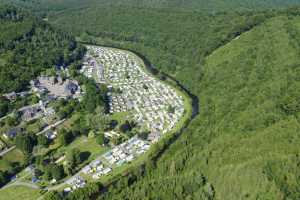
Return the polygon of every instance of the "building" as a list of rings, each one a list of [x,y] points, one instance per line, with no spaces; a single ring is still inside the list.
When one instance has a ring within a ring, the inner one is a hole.
[[[11,101],[14,100],[16,100],[17,96],[18,95],[14,92],[9,93],[2,95],[7,99]]]
[[[21,129],[19,128],[13,128],[9,130],[5,133],[2,135],[7,139],[12,139],[16,137],[17,135],[21,133]]]

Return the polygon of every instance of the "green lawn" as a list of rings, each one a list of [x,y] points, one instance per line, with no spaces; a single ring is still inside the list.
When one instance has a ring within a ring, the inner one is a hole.
[[[99,155],[103,153],[109,149],[107,147],[103,147],[96,143],[96,139],[93,137],[89,138],[85,136],[82,136],[78,138],[70,144],[68,146],[60,148],[59,151],[64,152],[66,152],[74,148],[78,148],[81,152],[89,152],[92,154],[89,156],[89,160],[96,158]]]
[[[0,200],[33,200],[37,199],[40,195],[39,190],[33,189],[27,187],[19,186],[12,186],[12,187],[0,190]]]
[[[114,113],[111,115],[111,119],[114,120],[118,121],[118,124],[120,124],[124,122],[129,114],[129,112],[117,112],[119,113]]]
[[[16,149],[13,150],[4,155],[0,160],[0,170],[2,171],[6,171],[10,169],[10,167],[9,163],[19,162],[21,165],[23,162],[24,156],[22,152],[20,150]]]

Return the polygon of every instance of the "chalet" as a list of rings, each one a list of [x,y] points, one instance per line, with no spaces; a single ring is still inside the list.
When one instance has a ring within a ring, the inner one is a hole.
[[[5,133],[2,135],[7,139],[12,139],[16,137],[17,135],[21,133],[21,129],[19,128],[13,128],[9,130]]]
[[[52,131],[50,130],[46,132],[45,135],[49,140],[52,140],[56,138],[57,134],[57,132],[56,131]]]
[[[4,94],[3,96],[7,99],[11,101],[16,100],[17,96],[18,95],[14,92],[12,92],[10,93]]]

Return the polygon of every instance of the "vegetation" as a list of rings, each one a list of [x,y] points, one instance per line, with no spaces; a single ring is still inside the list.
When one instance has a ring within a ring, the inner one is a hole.
[[[65,66],[80,58],[84,52],[83,47],[77,45],[73,37],[61,31],[54,29],[49,25],[25,12],[11,6],[0,6],[0,59],[3,63],[0,69],[0,83],[0,93],[25,90],[28,85],[30,80],[32,79],[45,69],[57,66]]]
[[[66,12],[53,13],[48,18],[54,26],[68,30],[78,37],[81,41],[114,46],[141,52],[149,61],[163,80],[166,73],[175,78],[197,97],[200,103],[200,114],[193,119],[188,127],[177,137],[168,138],[154,145],[149,153],[147,162],[126,170],[121,177],[107,184],[106,192],[102,193],[101,186],[94,184],[63,197],[60,193],[54,192],[47,194],[46,199],[167,199],[296,199],[300,198],[299,188],[300,176],[299,165],[300,161],[299,154],[299,118],[300,114],[299,93],[300,12],[297,8],[285,10],[207,13],[193,12],[189,10],[172,10],[158,3],[159,9],[117,5],[107,6],[96,4],[91,0],[86,4],[76,4],[82,9],[71,9]],[[109,123],[99,123],[98,119],[104,122],[109,120],[100,117],[95,119],[94,115],[102,116],[103,112],[94,110],[105,105],[105,91],[95,98],[101,89],[92,83],[87,88],[91,95],[87,95],[80,109],[74,109],[81,114],[69,131],[74,135],[88,135],[91,129],[101,132],[106,129]],[[63,170],[58,166],[52,166],[49,170],[50,178],[54,177],[61,178]],[[214,3],[212,7],[234,7],[242,4],[237,1]],[[68,149],[73,145],[88,148],[85,142],[76,139],[72,142],[61,142]],[[68,161],[77,162],[78,151],[68,156]],[[125,121],[120,125],[127,134],[130,123]],[[72,74],[82,81],[88,83],[73,70]],[[120,143],[122,138],[111,138],[114,144]],[[193,7],[196,1],[187,1],[185,5]],[[259,1],[260,5],[269,5],[271,1]],[[139,133],[139,137],[146,137],[146,133]],[[7,63],[5,59],[0,58],[0,63]],[[146,1],[154,4],[158,1]],[[173,5],[180,5],[177,0]],[[99,149],[94,137],[95,146]],[[255,0],[250,2],[257,5]],[[80,152],[85,151],[78,147]],[[75,70],[77,65],[72,65]],[[203,1],[197,1],[199,5]],[[57,9],[61,8],[59,3]]]
[[[44,171],[44,175],[43,175],[46,180],[56,179],[55,180],[57,181],[61,179],[65,176],[64,171],[64,169],[62,165],[52,164],[52,163],[50,164],[46,166],[45,165]]]
[[[295,37],[299,33],[300,16],[282,15],[270,19],[217,50],[207,57],[202,68],[203,75],[196,91],[200,99],[202,107],[200,115],[195,119],[182,136],[177,139],[159,158],[155,157],[143,166],[132,171],[133,183],[128,183],[129,176],[122,178],[104,195],[103,199],[139,199],[146,196],[150,199],[246,199],[295,199],[299,198],[299,191],[295,190],[299,182],[299,171],[296,167],[299,163],[299,136],[298,132],[299,128],[297,103],[298,93],[296,87],[298,83],[299,46]],[[143,177],[136,175],[140,170],[144,171]],[[160,148],[155,146],[153,151]]]
[[[100,199],[141,199],[146,196],[150,199],[255,199],[275,199],[286,198],[297,199],[299,194],[295,188],[299,180],[291,177],[299,177],[299,172],[296,167],[299,162],[298,139],[298,129],[297,72],[299,48],[298,43],[299,19],[297,10],[232,13],[219,13],[212,15],[190,12],[168,12],[168,10],[156,10],[135,8],[107,7],[98,12],[92,8],[81,11],[76,10],[56,15],[51,19],[55,25],[66,28],[80,37],[83,41],[131,49],[143,53],[156,68],[173,76],[200,99],[201,113],[171,146],[158,144],[153,146],[149,161],[143,165],[130,171],[128,175],[116,181]],[[101,19],[101,23],[95,23],[92,19],[96,21]],[[287,171],[281,166],[289,166]],[[74,13],[78,13],[78,19]]]
[[[62,11],[67,12],[71,10],[76,10],[93,7],[99,6],[104,7],[118,6],[127,7],[131,8],[132,7],[152,9],[158,9],[162,8],[174,10],[193,10],[208,13],[233,10],[249,10],[254,9],[258,10],[270,8],[279,8],[291,6],[300,4],[297,0],[266,0],[262,1],[256,0],[216,0],[208,2],[204,0],[188,0],[184,1],[176,0],[163,0],[165,1],[154,0],[150,1],[146,0],[114,0],[110,1],[102,0],[88,0],[84,1],[78,0],[56,0],[55,2],[51,0],[1,0],[0,2],[10,3],[12,2],[20,6],[30,9],[43,16],[49,13],[58,13]]]
[[[150,9],[119,7],[97,7],[86,9],[66,12],[55,15],[50,18],[53,25],[68,30],[74,34],[79,36],[79,39],[85,42],[101,44],[128,49],[141,53],[144,58],[145,56],[155,68],[173,76],[189,89],[194,90],[198,87],[195,81],[199,81],[202,75],[201,68],[204,62],[204,58],[217,48],[225,44],[242,33],[261,23],[266,19],[276,14],[271,12],[251,12],[241,13],[237,12],[229,13],[218,13],[211,15],[195,12],[172,11],[165,9]],[[100,20],[102,23],[94,23]],[[195,71],[199,73],[190,73]]]
[[[29,200],[36,199],[40,196],[39,191],[40,190],[33,189],[23,186],[14,186],[4,189],[1,190],[0,200],[15,199]]]
[[[24,154],[28,154],[31,153],[35,144],[35,138],[32,137],[28,135],[19,135],[21,134],[17,135],[16,140],[16,147],[21,150]]]
[[[37,96],[33,95],[28,95],[30,96],[22,97],[18,97],[14,100],[13,101],[9,101],[9,100],[3,97],[0,97],[0,118],[5,116],[7,114],[15,110],[27,105],[38,103],[38,99]]]

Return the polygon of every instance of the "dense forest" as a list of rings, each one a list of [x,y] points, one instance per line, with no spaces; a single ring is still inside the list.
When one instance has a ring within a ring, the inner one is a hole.
[[[195,12],[169,11],[165,9],[153,10],[123,7],[103,7],[99,8],[91,8],[63,13],[48,17],[54,26],[65,29],[79,36],[80,40],[90,43],[96,43],[131,49],[144,55],[152,63],[154,67],[174,76],[190,89],[198,87],[193,81],[201,78],[200,66],[203,64],[205,56],[209,55],[213,50],[223,45],[241,33],[250,29],[263,21],[267,18],[272,16],[272,12],[268,13],[261,12],[231,13],[223,13],[212,15],[208,15]],[[189,73],[196,69],[199,73]],[[101,8],[101,12],[97,11]],[[192,78],[187,79],[188,76]]]
[[[146,199],[299,199],[299,186],[300,176],[299,165],[300,161],[299,154],[299,93],[296,88],[299,83],[299,31],[300,16],[281,15],[268,20],[224,46],[215,51],[205,59],[205,63],[202,67],[203,76],[198,83],[197,93],[200,100],[201,112],[188,129],[155,163],[145,165],[146,171],[144,177],[133,183],[129,180],[139,179],[138,169],[133,170],[132,179],[130,176],[122,179],[112,187],[101,199],[140,199],[146,196]]]
[[[42,71],[48,68],[59,66],[65,66],[73,62],[81,57],[84,51],[84,50],[81,46],[77,46],[75,39],[70,35],[52,28],[52,27],[27,13],[10,6],[4,6],[0,8],[0,83],[0,93],[15,91],[21,91],[25,89],[31,79],[38,75]]]
[[[300,13],[298,9],[293,9],[278,11],[229,12],[209,15],[197,12],[179,11],[175,12],[164,9],[145,9],[114,7],[106,7],[97,12],[101,8],[88,8],[84,10],[76,10],[51,16],[48,18],[54,25],[68,30],[79,36],[82,41],[120,47],[140,52],[158,69],[173,76],[199,98],[200,106],[200,114],[174,144],[166,149],[166,145],[154,147],[158,152],[165,150],[160,158],[155,156],[139,168],[130,170],[128,175],[120,179],[110,186],[105,194],[98,197],[102,199],[247,199],[299,199],[298,185],[300,172],[298,168],[299,162],[299,138],[298,107],[297,76],[299,48],[298,44]]]
[[[33,10],[37,13],[42,14],[47,14],[50,12],[58,13],[56,12],[64,12],[72,10],[76,10],[91,7],[109,7],[122,6],[120,7],[151,8],[157,9],[164,8],[170,10],[187,10],[200,11],[206,13],[213,13],[223,11],[240,10],[244,11],[249,10],[258,10],[289,7],[292,6],[299,5],[299,0],[263,0],[265,1],[257,0],[209,0],[211,1],[203,0],[136,0],[109,0],[111,1],[103,0],[84,0],[86,1],[78,0],[0,0],[0,2],[9,3],[13,2],[14,4]]]
[[[122,7],[116,4],[107,6],[90,0],[85,4],[75,0],[63,1],[55,6],[44,0],[39,6],[49,5],[43,14],[52,25],[70,32],[83,42],[120,47],[138,52],[146,57],[155,68],[174,77],[199,99],[200,113],[174,143],[162,142],[154,146],[147,162],[136,168],[130,169],[121,177],[103,189],[101,185],[94,184],[63,197],[59,192],[48,193],[46,199],[165,199],[187,199],[300,199],[300,169],[299,144],[300,138],[299,131],[300,95],[298,91],[299,86],[300,22],[300,11],[297,7],[285,10],[260,10],[272,4],[273,7],[293,5],[296,1],[229,1],[174,1],[172,6],[166,1],[149,1],[145,4],[132,6],[131,1],[121,1]],[[31,1],[25,1],[19,5],[32,7]],[[190,8],[177,10],[183,2]],[[210,13],[200,12],[202,4]],[[239,11],[241,7],[255,9]],[[226,9],[226,12],[214,12]],[[170,11],[169,7],[175,7]]]

